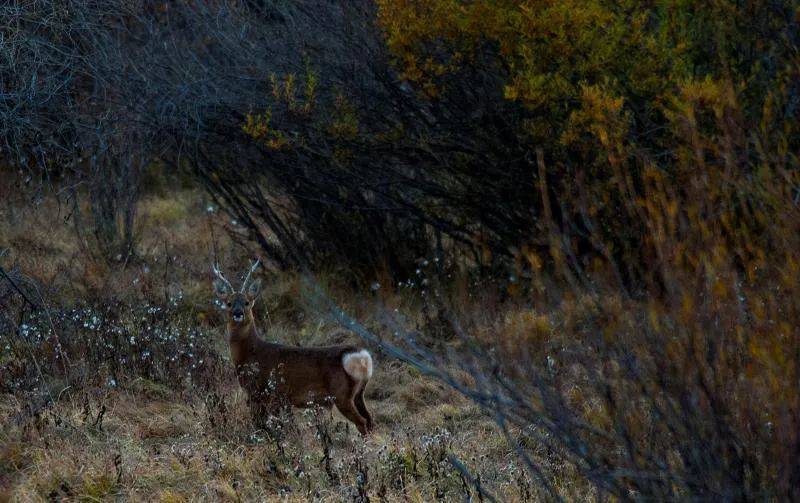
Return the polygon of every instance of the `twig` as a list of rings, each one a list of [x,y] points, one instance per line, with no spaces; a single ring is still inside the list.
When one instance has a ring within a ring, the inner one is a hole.
[[[28,298],[28,297],[4,269],[0,265],[0,273],[12,286],[22,297],[26,302],[29,305],[35,310],[39,310],[41,308]]]
[[[482,499],[484,498],[494,503],[499,501],[496,497],[483,487],[479,479],[473,476],[462,462],[458,458],[451,454],[448,455],[448,460],[453,467],[476,489]]]

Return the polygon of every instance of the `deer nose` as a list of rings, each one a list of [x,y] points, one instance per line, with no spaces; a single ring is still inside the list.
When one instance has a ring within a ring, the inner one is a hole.
[[[244,314],[243,310],[239,309],[233,309],[231,313],[234,320],[235,321],[240,321],[244,318]]]

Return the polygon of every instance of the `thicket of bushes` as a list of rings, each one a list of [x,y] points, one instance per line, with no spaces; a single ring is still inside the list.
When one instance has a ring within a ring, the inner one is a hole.
[[[752,213],[787,211],[763,188],[778,184],[789,198],[797,198],[798,100],[798,10],[793,1],[631,2],[427,2],[363,1],[337,6],[322,2],[99,2],[20,2],[4,8],[2,72],[6,88],[1,104],[4,163],[71,176],[64,195],[86,186],[93,199],[93,237],[111,257],[132,252],[136,194],[144,169],[189,170],[248,228],[267,256],[281,267],[342,267],[370,274],[382,269],[403,278],[414,259],[432,252],[465,256],[482,265],[518,263],[527,271],[549,253],[553,229],[569,251],[563,258],[577,274],[598,261],[620,263],[619,278],[630,290],[657,258],[642,231],[654,218],[639,208],[653,190],[653,177],[687,215],[693,191],[722,190],[696,217],[712,220],[718,206],[730,210],[729,235],[743,226],[756,233],[762,226]]]

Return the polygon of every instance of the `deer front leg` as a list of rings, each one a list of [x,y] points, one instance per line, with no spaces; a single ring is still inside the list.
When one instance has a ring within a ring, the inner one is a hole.
[[[259,397],[249,397],[248,402],[253,423],[257,428],[264,429],[268,429],[268,424],[270,416],[274,415],[274,407]]]

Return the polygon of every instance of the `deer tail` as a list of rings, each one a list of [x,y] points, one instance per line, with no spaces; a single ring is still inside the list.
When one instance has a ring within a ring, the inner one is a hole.
[[[345,353],[342,358],[342,364],[345,372],[357,381],[362,382],[371,378],[373,371],[373,362],[370,354],[367,350],[363,349],[357,352]]]

